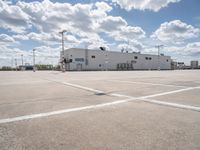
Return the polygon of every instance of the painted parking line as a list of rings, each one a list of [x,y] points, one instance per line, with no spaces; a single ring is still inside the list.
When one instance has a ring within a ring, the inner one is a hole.
[[[189,86],[183,86],[168,84],[162,84],[156,83],[142,82],[128,81],[113,80],[112,80],[108,80],[106,81],[115,82],[127,83],[134,84],[143,84],[150,85],[163,86],[172,87],[185,88]]]
[[[12,85],[16,85],[27,84],[32,84],[45,83],[50,83],[53,81],[23,81],[19,82],[12,82],[4,83],[0,83],[0,86]]]
[[[97,94],[103,94],[104,92],[100,90],[95,89],[84,86],[82,86],[80,85],[67,82],[65,82],[54,80],[46,79],[44,80],[52,81],[57,83],[66,85],[72,87],[84,90],[96,93]]]
[[[200,107],[188,105],[186,105],[175,103],[168,102],[164,101],[160,101],[151,99],[145,99],[141,98],[141,100],[146,102],[160,105],[173,107],[178,108],[191,110],[200,112]]]
[[[154,97],[167,95],[171,94],[178,93],[191,90],[196,89],[200,89],[200,86],[196,86],[198,87],[189,87],[176,90],[165,92],[160,93],[146,96],[142,96],[141,98],[150,98]],[[103,94],[105,93],[106,95],[106,92],[91,88],[84,86],[79,85],[77,84],[73,84],[68,82],[64,82],[60,81],[51,80],[49,81],[54,81],[54,82],[62,84],[73,87],[88,91],[97,93],[98,94]],[[135,97],[128,95],[121,94],[115,93],[110,93],[112,94],[107,94],[109,95],[119,97],[134,98],[135,98]]]
[[[155,100],[151,100],[147,98],[154,97],[156,96],[154,95],[165,95],[173,93],[175,93],[183,91],[195,89],[196,88],[186,88],[188,89],[177,90],[169,92],[165,92],[163,93],[150,95],[146,96],[129,98],[130,99],[119,100],[112,102],[105,103],[94,105],[85,106],[81,107],[66,109],[55,111],[43,113],[28,115],[11,118],[4,119],[0,119],[0,124],[8,123],[13,122],[26,120],[38,118],[50,116],[62,114],[72,112],[80,111],[89,109],[93,109],[100,108],[113,105],[117,105],[128,102],[133,101],[141,101],[148,102],[165,106],[169,106],[179,108],[185,109],[189,109],[195,111],[200,111],[200,107],[196,107],[192,106],[179,104],[173,103],[163,102]],[[199,86],[198,88],[200,88]]]
[[[132,100],[136,100],[136,98],[132,98],[128,99],[120,100],[117,101],[106,103],[99,104],[95,105],[91,105],[87,106],[74,108],[66,109],[55,111],[43,113],[28,115],[22,116],[11,118],[4,119],[0,119],[0,124],[8,123],[13,122],[26,120],[38,118],[51,116],[56,115],[67,113],[73,112],[86,110],[89,109],[94,109],[108,106],[115,105],[123,103],[125,103]]]
[[[104,95],[108,95],[118,97],[135,98],[136,97],[120,94],[116,93],[112,93],[108,94],[106,92],[92,88],[80,85],[67,82],[64,82],[55,80],[51,80],[47,79],[50,81],[56,82],[57,83],[66,85],[72,87],[80,89],[91,92],[93,92],[98,95],[102,95],[100,94]]]
[[[188,91],[196,89],[200,89],[200,86],[196,87],[191,87],[177,90],[175,90],[167,92],[160,93],[146,96],[140,97],[144,99],[155,97],[167,95],[178,93],[186,91]]]

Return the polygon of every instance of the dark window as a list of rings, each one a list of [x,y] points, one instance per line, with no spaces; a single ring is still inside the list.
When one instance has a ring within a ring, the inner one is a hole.
[[[149,56],[149,60],[152,60],[151,56],[150,58]]]
[[[94,54],[93,56],[92,54],[91,58],[95,58]]]
[[[99,64],[99,67],[101,67],[101,64]]]
[[[64,60],[64,63],[67,63],[66,57]]]
[[[170,60],[167,59],[166,61],[168,62]]]
[[[137,61],[133,60],[131,62],[132,64],[137,63]]]
[[[146,60],[148,60],[148,57],[145,57]]]
[[[136,56],[134,56],[134,59],[138,59],[138,57]]]
[[[84,58],[75,58],[75,61],[80,62],[84,62]]]
[[[72,62],[72,59],[69,59],[69,62]]]

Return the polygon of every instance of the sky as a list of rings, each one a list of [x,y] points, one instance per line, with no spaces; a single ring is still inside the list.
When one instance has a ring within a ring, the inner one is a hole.
[[[58,64],[60,51],[62,50],[61,43],[61,35],[58,33],[63,30],[67,31],[64,35],[65,49],[74,47],[79,48],[99,49],[100,46],[106,47],[107,50],[114,51],[120,51],[124,49],[130,52],[139,52],[144,53],[157,54],[157,50],[156,45],[164,45],[160,50],[163,54],[171,56],[175,61],[184,62],[188,65],[191,60],[200,60],[200,0],[104,0],[100,1],[92,0],[40,0],[36,1],[26,0],[0,0],[0,66],[13,66],[22,64],[21,59],[23,54],[23,59],[24,63],[32,64],[32,51],[35,49],[37,64]]]

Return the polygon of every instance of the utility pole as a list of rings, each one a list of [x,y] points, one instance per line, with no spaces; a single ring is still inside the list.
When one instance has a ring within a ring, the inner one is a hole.
[[[15,59],[15,60],[16,72],[17,70],[17,59]]]
[[[22,65],[23,67],[23,54],[21,54],[21,59]]]
[[[64,33],[68,31],[65,30],[60,31],[62,32],[58,32],[61,34],[62,38],[62,53],[61,57],[62,55],[61,64],[61,68],[63,72],[65,72],[65,68],[64,55]]]
[[[35,49],[33,49],[33,69],[34,73],[36,71],[35,68],[36,70],[35,65]]]
[[[165,45],[157,45],[154,47],[158,49],[158,70],[160,70],[160,49]]]

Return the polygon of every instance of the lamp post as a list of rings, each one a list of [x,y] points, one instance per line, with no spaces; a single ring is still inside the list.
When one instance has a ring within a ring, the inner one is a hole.
[[[35,72],[36,71],[35,68],[35,49],[33,49],[33,71]]]
[[[160,70],[160,49],[165,45],[157,45],[154,47],[158,49],[158,70]]]
[[[17,59],[15,59],[15,60],[16,72],[17,70]]]
[[[63,72],[65,72],[65,68],[64,57],[64,33],[68,31],[65,30],[63,30],[60,32],[58,33],[61,34],[62,38],[62,56],[61,54],[62,58],[61,63],[61,68]]]
[[[21,59],[22,65],[23,67],[23,54],[21,54]]]

